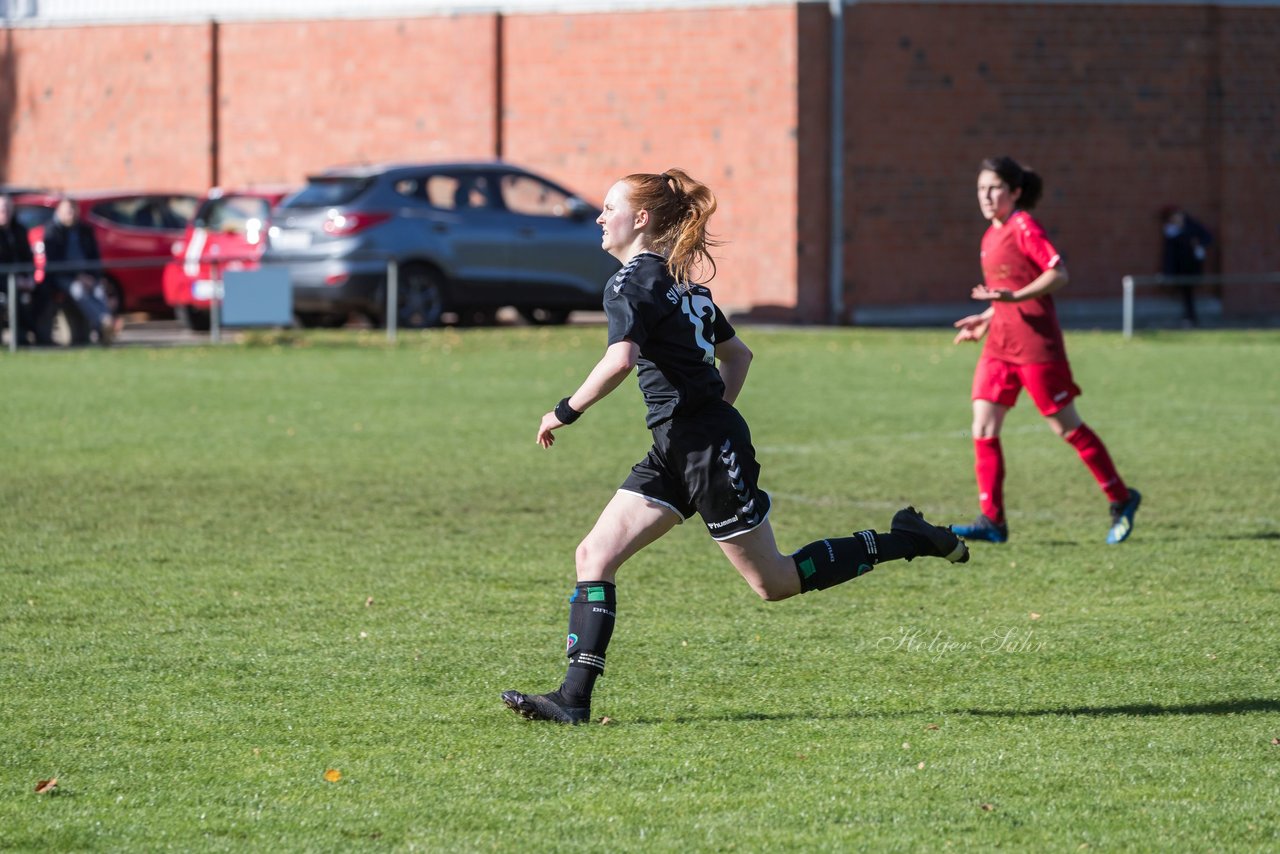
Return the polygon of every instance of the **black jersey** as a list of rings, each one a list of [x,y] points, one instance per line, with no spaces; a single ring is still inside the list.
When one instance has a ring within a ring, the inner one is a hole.
[[[690,415],[710,402],[723,400],[725,387],[715,362],[715,344],[731,339],[736,332],[714,303],[710,291],[701,285],[680,286],[668,272],[665,258],[646,251],[636,256],[612,277],[605,287],[604,308],[607,316],[609,346],[628,339],[639,347],[638,380],[648,411],[646,423],[651,428],[677,415]]]

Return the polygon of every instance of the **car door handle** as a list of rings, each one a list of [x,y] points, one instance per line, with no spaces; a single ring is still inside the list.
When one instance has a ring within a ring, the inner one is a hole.
[[[444,223],[437,222],[432,225],[432,230],[436,232],[441,234],[448,233],[449,229],[448,225]]]
[[[530,238],[534,237],[536,234],[536,230],[531,227],[521,227],[516,230],[517,235],[521,237]]]

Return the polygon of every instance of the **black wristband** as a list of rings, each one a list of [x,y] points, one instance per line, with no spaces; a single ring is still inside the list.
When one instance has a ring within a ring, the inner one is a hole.
[[[563,424],[568,425],[573,423],[581,417],[583,412],[573,409],[569,403],[569,398],[565,397],[555,406],[554,413],[557,419]]]

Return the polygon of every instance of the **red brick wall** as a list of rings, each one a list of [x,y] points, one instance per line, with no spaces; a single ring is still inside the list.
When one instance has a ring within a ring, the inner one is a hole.
[[[826,3],[570,15],[461,15],[396,20],[235,23],[212,25],[17,29],[0,32],[0,180],[68,188],[140,185],[203,189],[216,176],[223,184],[297,180],[326,165],[363,160],[504,157],[546,173],[598,202],[611,181],[629,171],[681,165],[716,189],[722,203],[714,228],[727,240],[715,289],[723,303],[810,321],[828,320],[828,118],[830,34]],[[1117,299],[1122,274],[1156,272],[1159,244],[1155,210],[1168,201],[1185,205],[1219,237],[1210,265],[1226,272],[1280,270],[1280,69],[1271,58],[1280,39],[1280,9],[1173,5],[857,3],[846,7],[845,316],[860,308],[961,304],[978,275],[977,244],[984,227],[972,190],[980,158],[1006,152],[1038,168],[1048,185],[1038,213],[1067,259],[1073,282],[1063,299]],[[218,137],[210,134],[212,46],[217,43]],[[1228,299],[1244,309],[1280,295],[1275,288]]]
[[[728,241],[719,254],[717,295],[730,306],[778,305],[789,309],[797,303],[798,107],[796,100],[798,55],[797,7],[584,15],[466,16],[370,21],[229,23],[218,26],[218,94],[217,179],[224,185],[297,180],[324,166],[360,160],[486,158],[498,151],[495,34],[503,27],[502,155],[554,177],[598,203],[613,180],[630,171],[656,171],[677,164],[715,189],[722,203],[713,228]],[[183,162],[159,161],[137,179],[201,189],[211,181],[208,92],[211,27],[188,28],[196,46],[167,56],[166,77],[196,76],[200,91],[136,104],[129,120],[119,111],[95,115],[95,125],[138,125],[133,137],[113,140],[103,153],[71,142],[56,132],[70,101],[16,126],[8,179],[73,187],[118,184],[132,176],[124,164],[154,150],[183,154]],[[18,65],[32,77],[56,76],[61,56],[91,48],[120,50],[118,31],[79,29],[13,31],[34,49],[16,52]],[[122,28],[134,45],[169,37],[165,26]],[[113,62],[125,79],[139,68],[126,51]],[[808,190],[820,179],[819,157],[806,163]],[[175,134],[183,110],[201,122]]]
[[[329,166],[362,161],[456,159],[492,157],[495,143],[493,103],[495,85],[494,20],[490,15],[395,20],[284,22],[222,24],[219,30],[220,182],[230,185],[253,181],[299,181],[307,174]]]
[[[830,213],[832,190],[830,179],[831,91],[832,35],[827,7],[822,4],[806,4],[799,7],[798,25],[800,49],[797,72],[797,208],[794,214],[797,230],[795,250],[797,271],[797,300],[794,315],[808,322],[829,322],[839,318],[831,310],[830,283]]]
[[[579,15],[513,16],[506,19],[504,77],[504,156],[563,179],[596,203],[616,179],[632,172],[656,172],[679,165],[716,192],[720,204],[711,229],[729,242],[717,253],[716,297],[727,305],[796,304],[797,115],[797,7],[783,7]]]
[[[1280,10],[1235,8],[1221,10],[1220,44],[1221,68],[1221,107],[1217,122],[1221,130],[1221,166],[1220,257],[1224,271],[1243,273],[1280,271],[1280,63],[1276,59],[1280,36]],[[1242,287],[1223,289],[1224,309],[1237,314],[1280,311],[1280,286]]]
[[[977,247],[986,223],[978,213],[974,188],[978,163],[986,156],[1008,154],[1034,167],[1044,177],[1046,193],[1036,212],[1067,261],[1073,281],[1064,297],[1117,297],[1122,274],[1158,272],[1160,240],[1156,211],[1164,202],[1179,202],[1216,229],[1224,209],[1215,179],[1214,98],[1217,46],[1207,8],[1073,5],[1014,6],[894,5],[859,4],[851,8],[848,148],[851,239],[847,252],[852,298],[862,305],[963,299],[979,277]]]
[[[207,25],[154,27],[117,26],[70,29],[13,29],[0,33],[0,68],[10,72],[0,90],[13,93],[7,105],[0,93],[0,136],[5,136],[3,118],[8,117],[8,145],[0,144],[1,181],[29,183],[69,190],[125,186],[164,189],[201,189],[207,186],[209,171],[209,42]]]

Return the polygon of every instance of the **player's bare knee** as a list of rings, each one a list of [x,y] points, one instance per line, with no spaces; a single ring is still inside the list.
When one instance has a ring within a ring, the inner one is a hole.
[[[791,598],[799,593],[799,590],[781,589],[769,588],[761,586],[754,589],[763,601],[772,603],[782,601]]]
[[[590,574],[592,567],[592,550],[585,541],[579,543],[575,551],[575,566],[579,580],[584,577],[584,572]]]
[[[798,582],[794,584],[787,584],[775,578],[761,578],[748,580],[749,584],[755,593],[765,602],[776,602],[788,599],[800,593],[800,588]]]
[[[575,554],[575,564],[577,579],[583,581],[612,580],[611,563],[608,555],[601,553],[599,549],[595,548],[585,539],[577,547]]]

